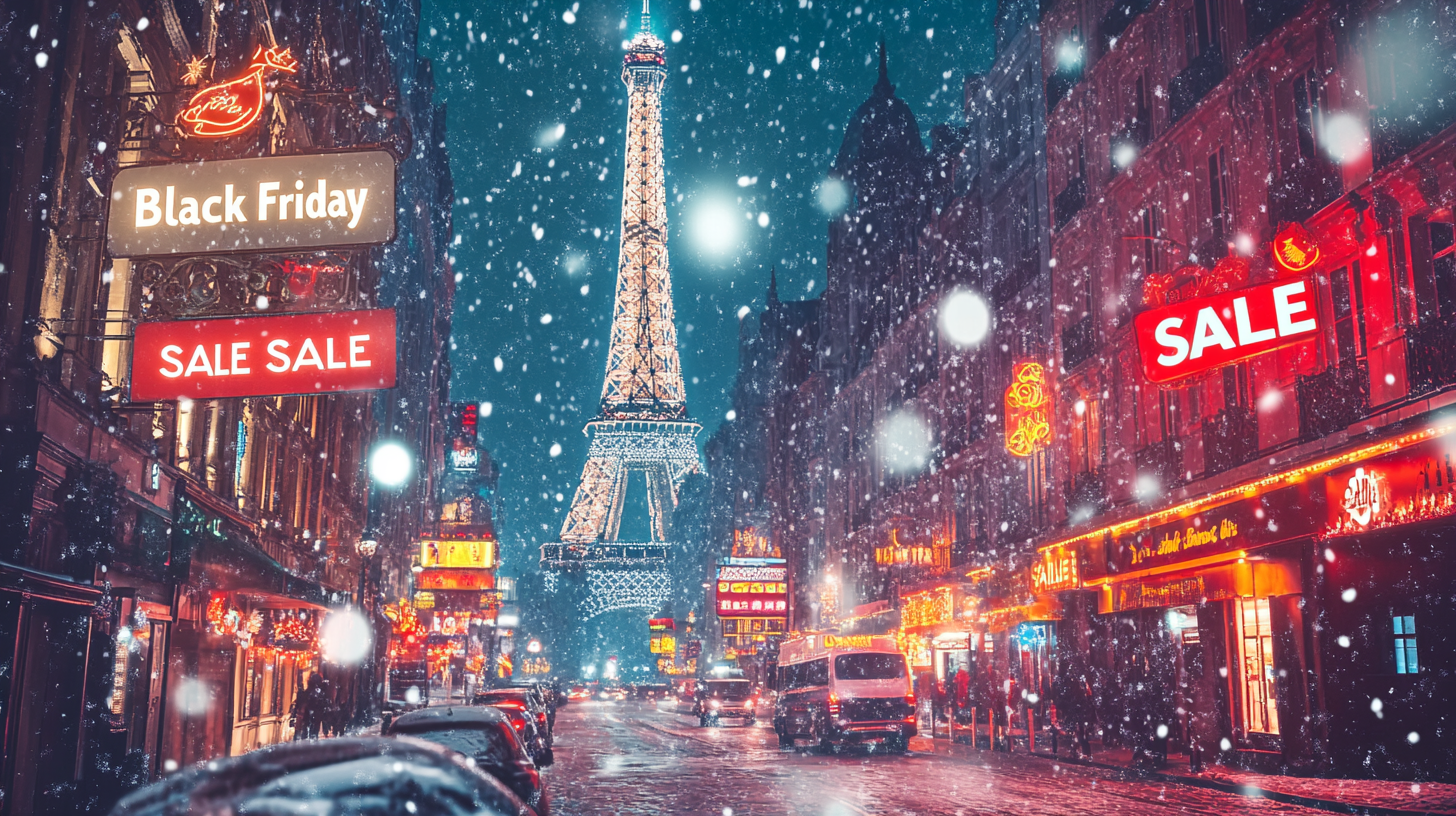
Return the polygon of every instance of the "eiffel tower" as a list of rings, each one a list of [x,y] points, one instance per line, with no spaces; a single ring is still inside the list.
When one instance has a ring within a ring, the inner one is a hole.
[[[641,25],[624,58],[622,77],[629,94],[619,262],[612,328],[599,416],[585,424],[590,446],[581,481],[557,542],[542,545],[542,565],[547,571],[581,573],[578,612],[582,620],[619,609],[642,608],[654,613],[672,594],[669,567],[671,520],[682,480],[701,466],[695,438],[702,427],[688,418],[675,326],[666,243],[666,217],[661,120],[661,95],[666,74],[664,42],[650,33],[648,5],[644,0]]]

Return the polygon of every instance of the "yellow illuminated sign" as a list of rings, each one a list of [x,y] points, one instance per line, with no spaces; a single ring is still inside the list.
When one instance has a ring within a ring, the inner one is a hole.
[[[421,565],[426,568],[444,567],[449,568],[477,568],[488,569],[496,567],[496,542],[492,540],[439,539],[421,541]]]

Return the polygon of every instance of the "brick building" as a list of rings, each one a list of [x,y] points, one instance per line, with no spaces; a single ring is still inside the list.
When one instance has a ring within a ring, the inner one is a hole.
[[[420,456],[419,478],[381,501],[382,546],[365,595],[400,595],[416,530],[437,518],[434,497],[443,462],[442,412],[448,380],[450,189],[442,110],[433,100],[429,66],[414,52],[418,10],[301,3],[199,4],[120,1],[20,6],[1,34],[10,66],[0,90],[8,114],[0,125],[8,149],[0,161],[3,285],[0,396],[0,625],[3,813],[103,810],[117,793],[168,768],[288,738],[292,694],[307,673],[324,671],[347,711],[374,682],[354,669],[323,664],[310,637],[285,643],[281,632],[315,627],[327,611],[361,601],[359,542],[368,494],[363,458],[375,438],[399,438]],[[314,252],[112,258],[105,243],[111,181],[124,167],[319,152],[363,147],[388,149],[399,163],[397,236],[391,245]],[[136,403],[129,400],[132,333],[138,322],[364,308],[395,307],[401,348],[399,385],[386,399],[365,393]],[[198,88],[245,73],[262,46],[286,50],[294,71],[270,87],[256,125],[229,139],[184,138],[174,122]],[[220,634],[213,610],[245,622],[234,634]]]

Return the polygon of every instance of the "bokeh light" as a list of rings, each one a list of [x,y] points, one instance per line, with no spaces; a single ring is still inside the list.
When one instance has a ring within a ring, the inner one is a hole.
[[[926,465],[933,447],[933,439],[930,427],[923,418],[911,409],[902,409],[891,414],[882,425],[879,434],[879,451],[882,462],[887,469],[894,473],[912,473],[923,469]]]
[[[373,637],[369,621],[359,612],[351,608],[332,612],[324,620],[319,635],[320,650],[325,660],[340,665],[354,665],[362,662],[371,649]]]
[[[850,202],[850,191],[848,185],[840,179],[830,177],[821,182],[817,191],[817,203],[821,210],[831,216],[840,214],[846,209]]]
[[[939,327],[942,334],[954,345],[960,348],[969,348],[977,346],[984,340],[991,327],[991,318],[989,307],[979,295],[966,289],[955,289],[945,296],[939,304]]]
[[[708,199],[698,203],[690,214],[688,222],[692,239],[700,251],[710,255],[724,255],[737,246],[739,237],[741,217],[735,209],[723,202],[713,199]]]

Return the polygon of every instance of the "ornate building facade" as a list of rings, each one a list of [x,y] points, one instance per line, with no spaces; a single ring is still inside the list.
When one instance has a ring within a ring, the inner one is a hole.
[[[347,711],[374,680],[321,662],[314,633],[327,611],[400,591],[409,569],[400,565],[423,525],[434,522],[436,481],[443,467],[442,407],[448,381],[450,189],[442,109],[433,100],[429,66],[415,52],[417,9],[269,4],[99,3],[28,5],[4,32],[11,65],[4,81],[6,153],[0,183],[6,191],[0,261],[4,265],[0,395],[0,520],[7,544],[0,556],[0,647],[5,740],[0,778],[5,814],[103,811],[118,793],[171,767],[287,739],[293,690],[312,671],[329,674]],[[142,165],[307,153],[365,147],[389,150],[400,164],[397,238],[386,246],[294,253],[115,258],[105,243],[111,181],[120,170]],[[366,309],[396,309],[402,377],[390,395],[347,394],[134,403],[129,398],[132,333],[139,323],[174,319]],[[363,459],[374,440],[398,438],[419,455],[416,480],[383,500],[381,553],[363,585],[359,549],[369,494]],[[185,136],[179,113],[201,89],[232,79],[258,87],[256,119],[225,138]],[[268,73],[253,59],[268,51]]]

